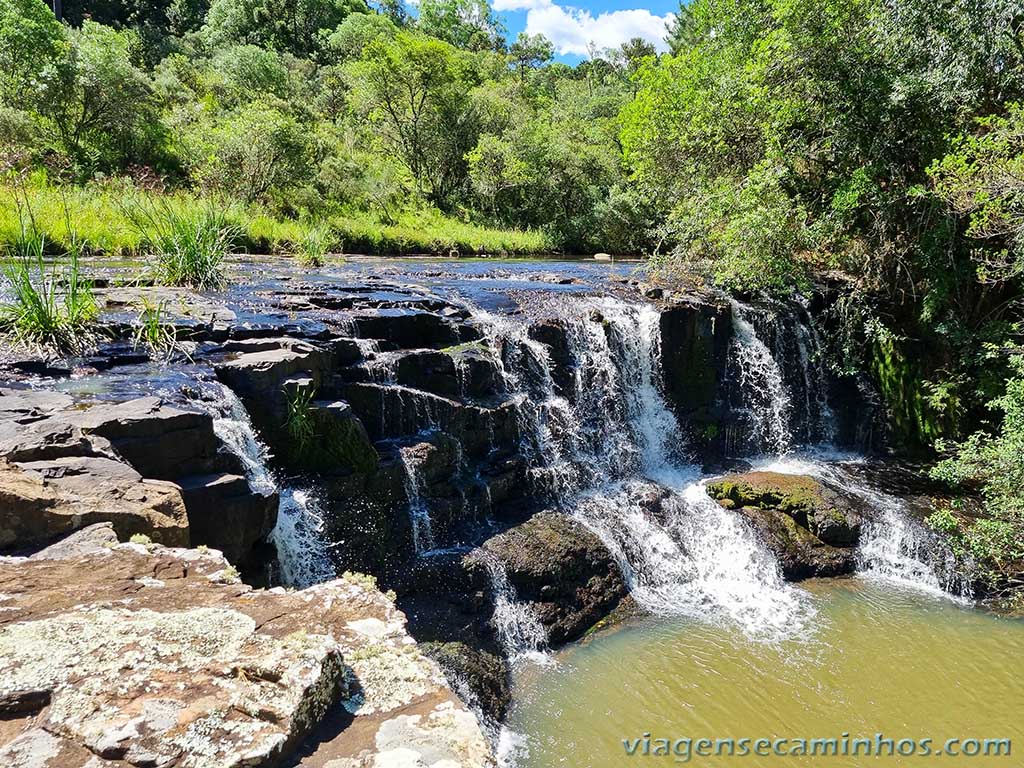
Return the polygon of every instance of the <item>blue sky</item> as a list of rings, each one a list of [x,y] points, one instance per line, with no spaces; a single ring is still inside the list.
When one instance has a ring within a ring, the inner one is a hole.
[[[489,0],[507,28],[510,43],[522,30],[532,34],[543,34],[554,43],[558,58],[564,61],[575,62],[586,56],[587,42],[593,42],[601,49],[615,47],[633,37],[642,37],[656,44],[660,50],[664,50],[665,22],[679,8],[678,0],[573,0],[579,5],[572,5],[561,0]]]

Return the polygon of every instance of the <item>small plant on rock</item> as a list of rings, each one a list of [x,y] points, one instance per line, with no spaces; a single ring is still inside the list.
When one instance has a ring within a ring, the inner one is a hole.
[[[134,330],[133,345],[137,348],[147,349],[152,357],[169,361],[174,352],[181,352],[189,357],[178,342],[175,329],[172,324],[165,321],[166,313],[165,309],[166,301],[155,304],[145,299],[137,319],[138,323]]]
[[[315,396],[315,390],[307,387],[300,387],[290,393],[286,393],[287,415],[284,426],[289,438],[294,454],[298,456],[304,455],[312,447],[316,434],[316,426],[313,413],[312,402]]]

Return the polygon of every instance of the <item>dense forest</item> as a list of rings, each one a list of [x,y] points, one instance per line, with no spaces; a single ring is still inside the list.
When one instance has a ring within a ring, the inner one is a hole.
[[[822,287],[833,295],[826,320],[835,341],[834,370],[871,375],[891,414],[899,447],[939,458],[934,475],[979,492],[988,515],[954,503],[932,522],[960,536],[960,545],[996,568],[1024,557],[1024,350],[1020,347],[1024,216],[1024,7],[1011,0],[694,0],[680,8],[663,55],[642,39],[592,55],[575,67],[556,61],[550,41],[523,35],[510,43],[486,0],[421,0],[411,12],[398,0],[370,8],[361,0],[170,0],[60,3],[61,21],[44,0],[0,0],[0,143],[5,201],[0,217],[0,238],[15,250],[29,219],[53,247],[109,252],[144,250],[153,208],[230,223],[242,249],[513,254],[604,251],[647,256],[657,279],[712,284],[737,293],[784,297]]]

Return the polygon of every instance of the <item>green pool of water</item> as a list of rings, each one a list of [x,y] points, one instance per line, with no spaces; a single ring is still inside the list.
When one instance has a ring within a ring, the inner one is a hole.
[[[561,651],[550,666],[522,665],[517,672],[516,703],[508,721],[509,730],[526,740],[506,762],[519,768],[617,768],[681,764],[688,750],[692,766],[862,766],[945,765],[955,768],[975,766],[1024,766],[1024,621],[995,617],[953,602],[888,585],[852,579],[804,584],[817,613],[807,635],[773,643],[752,642],[737,630],[683,619],[643,619]],[[911,747],[898,741],[932,738],[931,752],[945,750],[947,739],[980,739],[982,743],[949,745],[961,755],[922,755],[918,744],[913,757],[889,756],[885,739],[894,739],[893,751]],[[756,755],[758,738],[789,740],[779,749],[800,752],[799,738],[808,740],[808,755]],[[696,739],[734,739],[732,757],[727,742],[702,747],[711,755],[698,756]],[[649,755],[641,741],[634,756],[628,756],[622,740],[640,739],[650,733]],[[854,740],[864,737],[884,756],[866,757],[863,743],[854,757]],[[994,754],[1006,745],[984,745],[984,739],[1011,739],[1011,756]],[[655,755],[661,738],[669,739],[669,756]],[[823,754],[833,747],[809,740],[835,738],[837,754]],[[749,738],[750,755],[739,756],[743,737]],[[968,758],[961,753],[977,748],[980,754]],[[506,733],[505,747],[518,740]],[[848,755],[842,755],[845,732]],[[689,748],[678,739],[692,738]]]

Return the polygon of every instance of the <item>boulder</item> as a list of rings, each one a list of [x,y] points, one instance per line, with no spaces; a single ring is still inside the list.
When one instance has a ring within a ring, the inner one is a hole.
[[[856,550],[830,546],[801,526],[787,513],[774,509],[762,509],[755,507],[743,507],[737,511],[749,522],[763,544],[775,555],[784,579],[795,581],[816,577],[828,577],[852,573],[856,567]]]
[[[455,698],[437,664],[422,654],[405,630],[404,617],[367,577],[347,577],[298,592],[254,590],[238,582],[220,553],[123,544],[100,551],[69,553],[68,559],[0,560],[0,708],[5,713],[0,735],[0,765],[64,768],[111,766],[221,767],[274,766],[299,760],[310,768],[441,764],[455,768],[486,768],[493,765],[490,749],[474,716]]]
[[[192,545],[205,545],[221,551],[229,561],[235,564],[244,563],[256,544],[267,537],[276,524],[278,507],[278,493],[264,494],[252,491],[245,477],[231,474],[213,474],[186,477],[179,481],[188,517]]]
[[[531,602],[538,617],[547,630],[549,642],[559,644],[579,637],[615,607],[628,591],[617,564],[600,540],[583,525],[563,514],[545,511],[533,516],[525,522],[487,540],[482,546],[483,553],[476,551],[466,556],[466,567],[475,572],[487,571],[486,557],[493,557],[501,563],[520,600]]]
[[[723,477],[707,486],[708,493],[726,508],[738,510],[753,526],[767,546],[776,554],[785,577],[794,580],[816,576],[830,576],[852,572],[856,564],[853,548],[858,544],[863,519],[854,501],[813,477],[756,471]]]
[[[144,479],[128,465],[107,458],[89,457],[66,457],[15,464],[0,461],[0,547],[5,549],[22,548],[47,541],[93,523],[110,522],[119,537],[125,541],[135,534],[144,534],[154,541],[175,546],[189,544],[188,518],[179,487],[169,482]]]
[[[447,351],[454,363],[459,386],[459,393],[462,397],[479,398],[489,398],[503,395],[506,390],[497,364],[489,352],[478,344],[474,343],[451,348]]]

